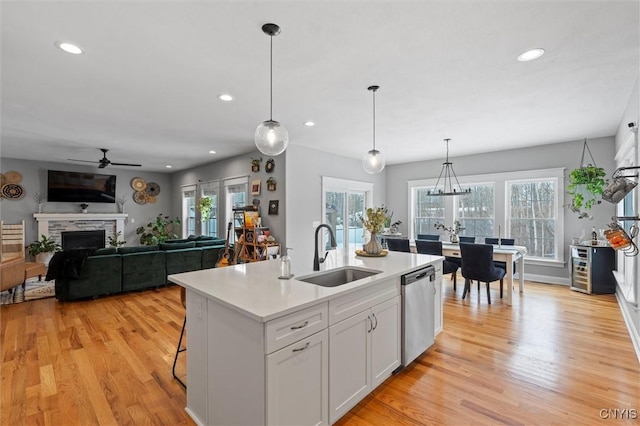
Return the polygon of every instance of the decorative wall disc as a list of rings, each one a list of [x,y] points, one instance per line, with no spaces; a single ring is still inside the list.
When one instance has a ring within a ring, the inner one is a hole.
[[[157,183],[153,182],[148,182],[146,185],[146,190],[145,188],[146,193],[153,196],[157,196],[160,192],[160,187]]]
[[[8,184],[3,185],[1,189],[2,194],[4,198],[11,199],[19,199],[24,196],[24,192],[23,188],[19,185],[11,183],[6,183]]]
[[[157,197],[153,195],[148,195],[148,203],[153,204],[155,204],[157,201]]]
[[[5,183],[10,184],[17,184],[21,182],[22,180],[22,176],[19,172],[15,171],[9,171],[4,174],[4,177]]]
[[[139,177],[136,177],[132,179],[131,183],[131,187],[136,191],[144,191],[147,185],[144,179],[143,179]]]
[[[0,189],[5,183],[5,181],[4,174],[0,173]]]
[[[136,191],[133,196],[134,202],[141,205],[147,204],[148,200],[148,196],[149,197],[147,193],[143,191]]]

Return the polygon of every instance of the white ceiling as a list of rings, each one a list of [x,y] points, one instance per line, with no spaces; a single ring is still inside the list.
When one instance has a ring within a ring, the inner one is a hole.
[[[266,22],[279,23],[283,32],[274,39],[274,117],[289,129],[290,143],[359,158],[372,146],[372,95],[366,88],[373,83],[382,86],[376,95],[376,144],[390,164],[445,157],[444,138],[451,138],[451,156],[614,135],[639,72],[639,1],[535,1],[411,2],[394,0],[386,2],[342,1],[222,1],[88,1],[2,2],[1,88],[2,92],[1,153],[3,157],[66,162],[68,158],[98,160],[101,147],[110,149],[108,157],[115,162],[142,162],[146,171],[168,171],[164,164],[172,164],[174,171],[254,150],[254,128],[269,117],[269,39],[260,28]],[[540,60],[522,64],[515,59],[521,52],[539,46],[547,51]],[[76,57],[54,47],[56,41],[72,41],[87,52]],[[236,99],[228,104],[216,99],[220,93],[231,93]],[[308,119],[318,124],[310,129],[302,124]]]

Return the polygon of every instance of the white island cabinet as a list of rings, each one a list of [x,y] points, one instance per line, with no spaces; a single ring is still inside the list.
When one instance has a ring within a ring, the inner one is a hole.
[[[173,275],[169,279],[187,288],[187,412],[198,425],[324,425],[333,423],[392,374],[401,363],[401,319],[400,276],[429,264],[440,265],[443,257],[392,252],[381,258],[361,258],[349,253],[332,253],[320,269],[327,270],[345,266],[374,269],[378,274],[336,287],[324,287],[295,279],[279,280],[279,264],[277,260],[245,264]],[[314,273],[309,269],[294,269],[297,277]]]

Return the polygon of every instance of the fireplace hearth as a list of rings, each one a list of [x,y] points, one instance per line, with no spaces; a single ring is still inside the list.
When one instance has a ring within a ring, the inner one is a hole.
[[[105,247],[105,230],[89,230],[87,231],[67,231],[61,233],[62,247],[63,250],[88,249],[96,249]]]

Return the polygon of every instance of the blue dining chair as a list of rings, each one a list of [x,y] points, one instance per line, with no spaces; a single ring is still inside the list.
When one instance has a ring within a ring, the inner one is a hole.
[[[460,243],[460,249],[462,261],[462,265],[461,269],[462,275],[465,279],[465,285],[463,293],[463,300],[470,289],[470,280],[478,280],[486,283],[488,302],[491,305],[490,288],[490,282],[500,280],[500,296],[502,299],[503,293],[503,280],[506,273],[504,269],[495,266],[493,260],[493,245],[481,244]]]
[[[410,245],[408,239],[393,238],[387,238],[386,241],[389,250],[394,251],[406,252],[409,253],[410,251]]]
[[[509,246],[513,246],[515,243],[515,239],[505,238],[500,238],[500,244],[502,245]],[[486,237],[485,240],[485,244],[498,245],[498,238]],[[506,270],[506,262],[494,262],[495,266],[502,268]],[[516,262],[513,262],[513,272],[516,273]]]
[[[440,239],[440,235],[428,234],[417,234],[417,238],[416,239],[420,240],[439,241]]]
[[[442,242],[438,241],[421,240],[419,239],[415,241],[417,253],[442,256]],[[458,265],[453,262],[449,261],[445,259],[443,262],[443,274],[447,274],[452,273],[451,278],[453,282],[453,287],[454,291],[456,290],[457,272],[459,268]]]

